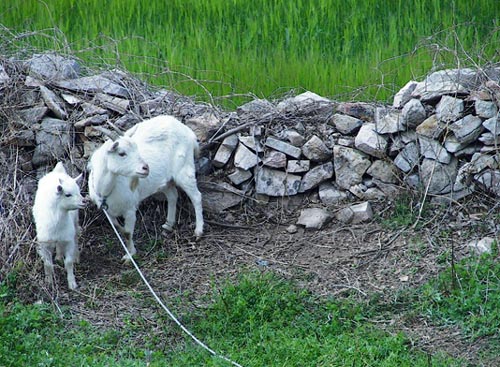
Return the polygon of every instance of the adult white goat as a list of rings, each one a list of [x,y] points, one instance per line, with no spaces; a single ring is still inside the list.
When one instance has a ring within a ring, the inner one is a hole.
[[[88,167],[90,171],[89,180],[89,196],[97,206],[106,208],[114,223],[124,235],[128,250],[132,256],[136,253],[133,237],[137,210],[141,201],[157,192],[164,192],[168,201],[167,219],[162,228],[172,230],[176,220],[177,186],[184,190],[194,206],[196,219],[195,234],[198,239],[203,233],[203,219],[201,195],[197,186],[194,159],[199,149],[196,136],[192,130],[174,117],[164,115],[147,120],[137,124],[125,132],[123,136],[115,140],[108,140],[92,154]],[[123,217],[123,226],[118,223],[118,217]],[[124,259],[129,259],[125,254]]]
[[[37,251],[44,263],[45,281],[52,284],[54,273],[52,257],[55,248],[56,251],[56,260],[61,260],[64,256],[64,263],[67,274],[68,287],[72,290],[77,288],[74,272],[74,263],[79,261],[79,252],[77,238],[79,230],[78,219],[78,209],[83,208],[85,204],[78,183],[82,177],[81,173],[77,178],[72,178],[67,174],[63,165],[60,161],[53,170],[40,179],[37,190],[32,211],[35,223],[37,235]]]

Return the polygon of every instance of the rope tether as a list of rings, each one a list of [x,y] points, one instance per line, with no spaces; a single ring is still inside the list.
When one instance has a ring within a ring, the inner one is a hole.
[[[175,316],[162,301],[152,287],[148,281],[131,255],[126,245],[120,235],[106,209],[102,207],[102,209],[106,216],[119,240],[127,255],[137,271],[145,285],[146,285],[150,292],[158,303],[164,310],[173,321],[192,339],[200,346],[206,350],[211,354],[216,357],[220,358],[228,362],[237,367],[242,367],[241,365],[222,355],[214,351],[201,341],[188,330]]]

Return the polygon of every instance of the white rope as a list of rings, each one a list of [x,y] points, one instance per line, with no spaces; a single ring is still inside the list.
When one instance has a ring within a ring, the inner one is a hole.
[[[200,346],[209,352],[209,353],[226,361],[237,367],[242,367],[241,365],[222,355],[214,351],[201,341],[188,330],[175,316],[162,301],[147,280],[137,264],[131,255],[126,245],[120,235],[107,211],[104,208],[102,209],[106,216],[119,240],[127,255],[150,292],[158,303],[165,311],[172,320],[188,335]]]

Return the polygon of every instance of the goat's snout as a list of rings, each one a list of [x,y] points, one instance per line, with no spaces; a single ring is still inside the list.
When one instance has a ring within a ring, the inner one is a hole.
[[[82,209],[87,206],[90,202],[90,198],[87,196],[82,196],[80,201],[79,205],[78,205],[80,209]]]
[[[141,167],[140,171],[138,172],[140,175],[145,177],[149,175],[149,165],[146,163],[144,163]]]

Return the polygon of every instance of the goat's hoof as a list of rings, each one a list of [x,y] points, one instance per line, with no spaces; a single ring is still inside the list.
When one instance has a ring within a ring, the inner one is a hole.
[[[135,255],[133,254],[132,253],[130,257],[127,253],[126,256],[125,254],[122,258],[122,260],[124,263],[128,263],[133,259],[131,258]]]
[[[174,226],[168,223],[166,223],[162,225],[162,228],[168,231],[168,232],[172,232],[174,228]]]
[[[69,289],[71,290],[75,290],[77,289],[77,285],[76,282],[72,282],[68,284]]]

